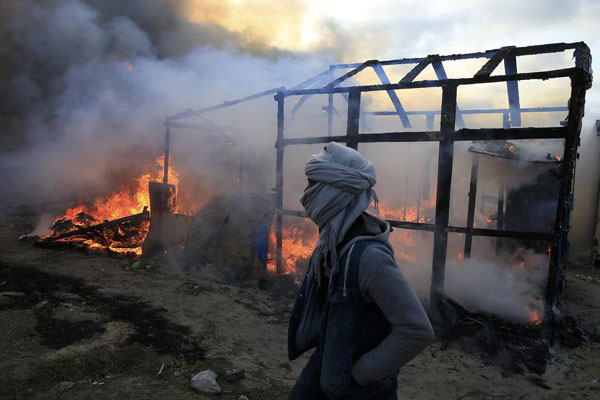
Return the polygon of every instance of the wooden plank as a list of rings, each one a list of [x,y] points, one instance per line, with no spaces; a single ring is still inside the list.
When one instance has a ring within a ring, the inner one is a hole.
[[[432,60],[432,65],[437,76],[438,80],[448,80],[448,78],[442,63],[439,59]],[[456,111],[456,124],[460,127],[465,127],[464,120],[460,111],[460,109],[457,104]]]
[[[170,159],[170,128],[171,127],[167,126],[165,132],[164,158],[163,171],[163,183],[168,185],[169,157]]]
[[[434,242],[432,266],[432,274],[430,296],[430,302],[432,314],[435,319],[440,301],[440,295],[443,291],[444,283],[448,235],[447,230],[449,219],[451,187],[454,152],[454,143],[456,115],[456,101],[457,87],[453,85],[443,87],[441,115],[441,132],[444,136],[444,140],[440,142],[438,156],[438,165],[435,222]]]
[[[435,59],[439,59],[439,55],[430,55],[423,59],[400,80],[400,82],[410,82],[414,81],[419,74]]]
[[[347,146],[357,150],[358,146],[359,127],[360,115],[360,109],[361,91],[354,91],[349,93],[348,109],[346,141]]]
[[[281,210],[283,207],[283,173],[284,151],[284,146],[277,146],[276,151],[276,180],[275,184],[276,196],[276,210]],[[283,221],[282,215],[278,212],[276,216],[276,270],[279,274],[283,273],[282,239]],[[285,97],[279,92],[275,97],[277,104],[277,143],[280,143],[284,138],[284,103]]]
[[[377,91],[382,90],[413,89],[433,87],[441,87],[449,84],[456,85],[466,85],[487,83],[504,82],[512,80],[544,80],[556,78],[576,76],[581,70],[578,68],[566,68],[557,70],[523,73],[519,73],[515,75],[499,75],[484,77],[461,78],[444,80],[427,80],[411,82],[402,82],[386,85],[368,85],[348,87],[330,87],[309,89],[287,90],[283,92],[285,96],[290,96],[310,94],[347,93],[353,90],[359,90],[362,92]]]
[[[468,196],[468,207],[467,222],[466,227],[470,230],[473,228],[474,222],[475,211],[477,191],[478,176],[479,162],[479,156],[476,154],[472,154],[472,164],[470,180],[470,186]],[[468,230],[465,237],[464,254],[464,258],[470,258],[471,254],[472,244],[472,232]]]
[[[376,60],[368,60],[358,66],[345,74],[334,80],[328,83],[325,87],[328,88],[334,87],[353,76],[357,74],[366,68],[379,62]]]
[[[547,329],[549,343],[552,339],[552,329],[553,309],[561,281],[562,271],[562,265],[565,260],[568,243],[569,219],[573,201],[573,185],[577,155],[585,103],[585,95],[587,87],[587,82],[572,79],[571,88],[571,94],[569,102],[569,111],[567,128],[568,132],[564,146],[564,155],[560,177],[560,182],[554,231],[554,238],[551,245],[549,269],[545,293],[545,318],[544,322]]]
[[[458,130],[454,138],[455,141],[490,140],[510,140],[533,139],[553,139],[564,138],[568,130],[564,127],[553,127],[551,128],[509,128],[511,129],[493,128],[469,129],[465,128]],[[428,142],[443,141],[444,135],[439,131],[416,131],[412,132],[361,133],[354,140],[360,143],[377,143],[390,142],[395,143],[418,142]],[[300,138],[287,138],[277,142],[277,146],[301,145],[327,143],[332,141],[341,142],[346,142],[348,136],[344,135],[335,135],[333,136],[327,136]]]
[[[479,71],[475,73],[475,76],[490,76],[491,74],[504,58],[510,54],[515,48],[515,46],[507,46],[501,48],[495,55],[486,62]]]
[[[262,97],[285,90],[285,87],[278,87],[261,92],[251,95],[240,98],[230,101],[224,101],[223,103],[197,110],[190,110],[176,114],[176,115],[166,118],[167,121],[171,121],[188,117],[200,115],[204,113],[221,109],[249,101]]]

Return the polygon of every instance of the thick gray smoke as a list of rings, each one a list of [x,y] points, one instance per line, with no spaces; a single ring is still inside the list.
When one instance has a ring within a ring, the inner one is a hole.
[[[4,127],[3,134],[12,136],[16,146],[2,156],[3,186],[12,190],[2,192],[3,201],[18,203],[54,203],[106,194],[128,179],[139,175],[162,151],[162,122],[166,116],[191,108],[198,108],[269,88],[297,82],[319,71],[324,63],[256,44],[248,45],[236,34],[214,24],[191,23],[181,18],[177,11],[181,1],[168,1],[20,0],[3,3],[0,18],[0,112]],[[231,190],[234,185],[231,170],[239,165],[242,137],[253,137],[246,144],[245,162],[250,166],[263,156],[256,153],[261,144],[263,151],[272,149],[276,128],[258,126],[274,117],[274,100],[270,97],[259,104],[264,113],[240,110],[236,120],[218,115],[213,117],[227,124],[222,128],[238,142],[238,146],[226,146],[223,139],[203,132],[177,134],[173,140],[173,152],[180,155],[179,162],[189,167],[179,173],[200,180],[197,171],[209,171],[202,178],[204,186],[213,186],[210,191]],[[258,171],[264,174],[264,165],[257,165]],[[273,176],[264,176],[264,180],[272,181]]]

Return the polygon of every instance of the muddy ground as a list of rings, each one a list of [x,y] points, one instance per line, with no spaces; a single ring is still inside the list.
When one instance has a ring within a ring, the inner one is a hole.
[[[209,398],[238,399],[243,393],[250,399],[285,399],[308,357],[289,363],[286,357],[287,322],[295,286],[286,279],[274,280],[269,291],[258,290],[255,280],[232,282],[214,277],[213,271],[187,272],[174,262],[166,260],[153,263],[148,272],[125,270],[133,261],[78,251],[35,247],[16,238],[33,230],[35,217],[0,217],[0,399],[71,399],[133,399],[198,399]],[[446,348],[440,340],[402,369],[399,377],[400,399],[600,399],[600,345],[588,339],[575,349],[554,345],[545,373],[510,373],[476,351],[467,351],[457,342]],[[594,325],[600,323],[600,280],[584,280],[576,275],[600,278],[599,270],[572,267],[568,271],[569,297],[561,306],[561,313],[573,316],[586,335],[590,336]],[[210,396],[196,393],[190,387],[190,376],[209,367],[218,373],[223,394]],[[231,368],[244,368],[246,378],[232,383],[225,382],[224,371]]]

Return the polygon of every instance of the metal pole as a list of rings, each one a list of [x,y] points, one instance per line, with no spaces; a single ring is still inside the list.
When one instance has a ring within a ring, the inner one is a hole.
[[[435,224],[431,287],[430,296],[430,307],[434,318],[439,318],[440,307],[444,285],[448,233],[447,230],[449,219],[451,186],[454,150],[454,142],[456,115],[456,104],[457,86],[450,84],[443,87],[440,131],[444,134],[444,139],[439,143]]]
[[[284,95],[279,91],[275,97],[277,104],[277,142],[276,146],[277,150],[276,159],[276,184],[275,182],[276,197],[276,270],[278,274],[283,274],[282,240],[282,231],[283,217],[281,211],[283,207],[283,165],[284,147],[281,143],[284,137]]]

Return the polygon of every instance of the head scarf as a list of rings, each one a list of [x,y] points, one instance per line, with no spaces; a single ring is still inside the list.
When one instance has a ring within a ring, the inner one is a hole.
[[[377,202],[376,194],[372,188],[376,182],[376,175],[374,166],[363,158],[361,154],[350,148],[331,141],[322,153],[311,156],[306,164],[305,171],[307,178],[315,183],[306,189],[300,200],[308,215],[319,227],[319,240],[310,261],[309,273],[316,277],[319,284],[321,280],[321,265],[331,271],[331,277],[336,273],[339,260],[336,247],[344,238],[349,229],[358,216],[369,207],[372,197]]]

